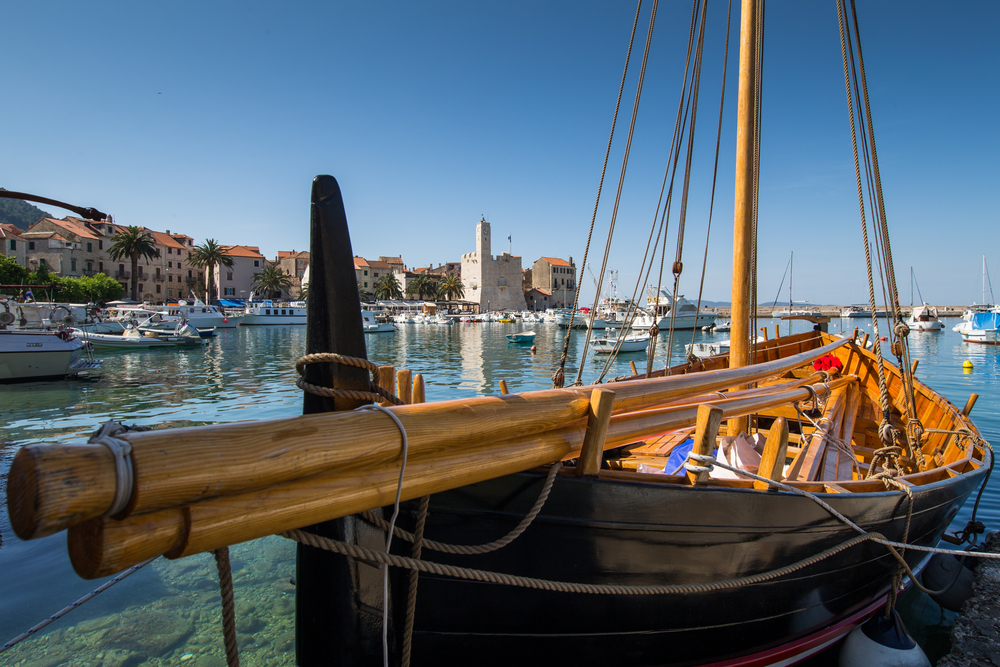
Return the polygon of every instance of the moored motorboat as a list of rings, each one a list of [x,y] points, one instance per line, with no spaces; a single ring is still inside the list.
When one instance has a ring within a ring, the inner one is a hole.
[[[623,334],[619,336],[606,335],[604,338],[598,338],[592,341],[591,345],[592,349],[595,354],[626,353],[633,352],[644,351],[648,348],[651,338],[648,334],[639,334],[627,335]]]
[[[270,301],[255,301],[246,303],[241,324],[246,325],[305,325],[307,320],[307,310],[304,304]]]
[[[937,309],[924,303],[923,305],[913,307],[911,314],[905,322],[911,331],[940,331],[944,329],[944,325],[938,317]]]
[[[372,311],[362,310],[362,315],[363,329],[365,333],[391,333],[396,330],[392,322],[380,322]]]
[[[147,330],[141,331],[137,328],[130,326],[121,335],[107,334],[101,334],[80,330],[74,330],[75,334],[95,348],[116,349],[120,350],[133,349],[198,347],[206,343],[199,331],[188,325],[182,324],[172,331]]]

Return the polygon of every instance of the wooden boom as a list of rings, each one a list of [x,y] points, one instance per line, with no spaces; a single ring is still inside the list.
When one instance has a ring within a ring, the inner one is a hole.
[[[399,481],[399,459],[393,456],[363,470],[340,468],[258,490],[200,501],[191,505],[132,516],[119,520],[101,516],[75,525],[69,529],[69,551],[74,568],[82,578],[95,578],[114,573],[148,558],[164,554],[173,559],[392,504]],[[587,424],[582,419],[570,426],[530,436],[470,444],[465,447],[409,452],[401,498],[405,500],[440,492],[580,455]],[[670,430],[695,424],[698,406],[681,406],[621,413],[611,418],[603,448],[614,448]],[[811,396],[811,390],[803,387],[781,392],[765,392],[760,396],[715,402],[725,417],[744,415],[778,405],[805,400]],[[811,389],[821,396],[857,379],[850,376]]]
[[[186,505],[213,498],[267,488],[331,470],[356,473],[399,459],[399,429],[384,415],[354,411],[311,415],[284,419],[129,433],[121,437],[131,444],[134,479],[128,504],[118,518]],[[44,443],[21,448],[15,456],[8,476],[8,503],[13,529],[22,540],[42,537],[107,513],[114,502],[117,474],[113,453],[101,444],[71,445]],[[547,432],[586,420],[592,386],[392,407],[407,432],[411,458],[452,449],[462,451]],[[785,358],[747,367],[615,383],[614,414],[622,414],[779,375],[850,343],[844,339]],[[484,452],[491,465],[497,457]]]

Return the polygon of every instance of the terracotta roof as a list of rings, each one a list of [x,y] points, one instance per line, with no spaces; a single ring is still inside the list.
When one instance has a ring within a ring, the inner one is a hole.
[[[152,236],[154,240],[157,244],[162,246],[182,249],[186,247],[171,236],[161,232],[157,232],[144,228],[143,229]]]
[[[392,267],[390,264],[382,261],[368,260],[368,266],[374,269],[391,269]]]
[[[544,294],[547,296],[551,296],[552,294],[551,292],[541,288],[532,288],[534,289],[530,291],[536,291],[540,293]]]
[[[368,267],[369,265],[368,261],[361,257],[356,256],[354,259],[354,264],[356,268],[363,267]]]
[[[310,256],[308,251],[296,251],[278,251],[277,258],[278,260],[295,257],[298,258],[305,256],[306,257]]]
[[[401,257],[386,257],[380,256],[379,261],[388,263],[393,264],[403,264]]]
[[[0,237],[5,238],[22,238],[22,232],[19,228],[12,224],[0,224]]]
[[[570,264],[564,260],[558,258],[542,257],[540,259],[547,261],[550,265],[557,266],[570,267]]]
[[[233,245],[235,246],[221,246],[226,254],[233,257],[248,257],[264,259],[263,255],[259,251],[259,247],[251,246]]]
[[[54,239],[68,243],[74,243],[70,240],[56,232],[26,232],[21,236],[28,240]]]
[[[46,221],[59,227],[74,235],[94,240],[98,240],[102,238],[89,229],[85,222],[77,218],[69,217],[65,219],[43,218],[38,222]]]

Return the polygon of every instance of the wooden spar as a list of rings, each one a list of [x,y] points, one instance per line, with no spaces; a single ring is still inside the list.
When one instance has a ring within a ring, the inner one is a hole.
[[[153,556],[182,557],[393,503],[399,480],[399,459],[391,459],[361,470],[349,471],[336,469],[266,489],[206,500],[186,506],[116,520],[102,516],[73,526],[69,532],[69,549],[74,568],[84,579],[106,576]],[[486,444],[473,442],[466,449],[430,451],[416,457],[411,450],[400,497],[406,500],[451,489],[580,455],[586,431],[583,421],[563,429]],[[698,407],[688,406],[677,408],[662,408],[612,416],[603,447],[610,449],[674,429],[692,426],[696,421]],[[722,409],[724,419],[810,398],[810,391],[804,387],[776,394],[721,402],[712,407]],[[856,378],[835,379],[829,386],[833,391]],[[825,396],[829,388],[819,384],[814,390]],[[151,538],[143,541],[137,531],[148,531]],[[387,415],[375,415],[391,424]]]
[[[405,404],[409,404],[413,403],[412,396],[413,383],[412,382],[412,374],[411,370],[401,369],[397,371],[397,386],[398,398]]]
[[[757,475],[776,481],[781,481],[786,457],[788,441],[788,426],[785,417],[779,417],[772,425],[767,437],[761,463]],[[755,489],[762,490],[777,489],[765,482],[754,480],[753,485]]]
[[[812,438],[807,447],[802,450],[789,470],[789,478],[799,480],[818,480],[820,469],[830,437],[835,437],[845,406],[848,386],[842,385],[831,391],[830,397],[826,404],[823,415],[818,421],[819,426],[815,431]]]
[[[714,406],[702,405],[697,408],[696,419],[696,429],[692,449],[693,454],[705,456],[711,455],[716,446],[718,430],[723,416],[723,410]],[[704,484],[708,482],[710,477],[710,472],[706,470],[698,472],[688,470],[686,474],[691,484]]]
[[[756,0],[741,0],[739,79],[737,119],[733,253],[733,277],[731,323],[731,342],[729,362],[731,367],[745,367],[750,363],[751,315],[751,267],[753,178],[754,122],[756,104],[755,59],[754,55],[755,41]],[[748,420],[742,417],[728,421],[728,434],[734,436],[747,430]]]
[[[615,396],[614,392],[606,389],[594,389],[591,396],[586,432],[576,470],[576,476],[596,476],[600,471],[608,425],[611,417]]]
[[[121,436],[132,444],[135,479],[132,496],[124,514],[145,513],[278,484],[332,469],[359,469],[399,457],[399,431],[392,421],[362,410],[273,420],[132,433]],[[8,483],[8,503],[12,526],[22,540],[53,534],[77,521],[100,516],[110,508],[114,499],[115,459],[104,445],[66,445],[40,444],[20,448],[12,463]],[[411,405],[390,408],[407,430],[411,455],[427,450],[464,447],[477,442],[487,443],[514,436],[527,436],[562,427],[586,417],[592,386]],[[740,368],[615,383],[616,415],[772,377],[800,366],[849,342],[840,338],[830,344],[780,360]]]

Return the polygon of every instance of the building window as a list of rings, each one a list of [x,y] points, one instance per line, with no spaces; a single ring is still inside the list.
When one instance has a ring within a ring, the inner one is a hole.
[[[99,271],[103,272],[103,262],[99,262]]]
[[[9,245],[10,243],[9,249],[12,250],[16,250],[16,241],[14,240],[10,240]]]
[[[182,255],[182,251],[180,250],[178,250],[178,255],[180,256]]]
[[[173,268],[173,262],[171,261],[169,262],[168,263],[168,268]]]
[[[254,267],[259,267],[259,260],[254,260]]]
[[[31,241],[29,241],[28,244],[28,250],[35,250],[35,242]]]
[[[99,240],[98,244],[99,250],[103,249],[103,241],[101,240]]]
[[[167,295],[168,297],[172,297],[173,295],[173,291],[172,289],[168,289],[167,291]]]
[[[226,296],[234,296],[235,294],[235,288],[231,287],[227,287],[224,292]]]
[[[368,276],[368,271],[366,270],[364,270],[363,274],[364,276]]]
[[[172,248],[169,248],[168,246],[168,254],[173,254],[172,252]]]
[[[168,282],[173,282],[173,276],[169,274],[168,275]]]
[[[76,261],[75,259],[71,259],[71,271],[76,271]]]
[[[140,283],[137,287],[139,294],[142,294],[144,285]]]
[[[156,292],[157,294],[161,293],[161,285],[158,284],[154,287],[156,287]]]
[[[232,281],[233,279],[233,272],[227,272],[227,279],[228,281]]]
[[[39,261],[40,266],[46,266],[46,261],[44,258],[40,258]]]
[[[92,252],[92,242],[88,242],[87,245],[87,252]]]
[[[368,286],[368,282],[364,282],[364,287],[367,288]]]

